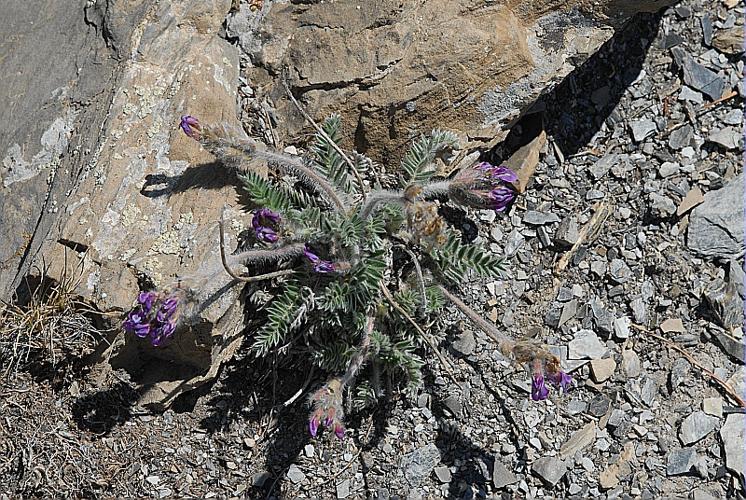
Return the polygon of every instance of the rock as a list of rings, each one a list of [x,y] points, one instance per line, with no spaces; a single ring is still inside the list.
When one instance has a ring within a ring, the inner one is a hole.
[[[458,394],[451,394],[443,400],[443,404],[448,411],[454,416],[457,416],[461,414],[463,407],[460,399]]]
[[[569,321],[570,319],[574,318],[577,312],[578,302],[577,300],[571,300],[563,305],[562,310],[557,327],[560,327]]]
[[[689,190],[678,206],[676,213],[677,216],[681,216],[700,204],[704,201],[704,196],[700,189],[695,186]]]
[[[678,65],[683,69],[684,77],[686,84],[697,90],[706,94],[713,100],[719,99],[723,94],[725,83],[722,77],[695,61],[694,58],[681,47],[674,47],[671,51]]]
[[[738,362],[742,362],[746,357],[746,344],[743,338],[738,339],[724,332],[721,332],[717,330],[713,330],[712,335],[723,351]],[[741,320],[743,318],[740,317],[737,319]]]
[[[703,103],[703,98],[702,94],[694,90],[687,86],[684,86],[683,85],[678,97],[678,100],[683,101],[687,101],[699,104]]]
[[[571,216],[562,220],[554,234],[554,242],[560,246],[567,247],[573,246],[578,241],[580,229],[576,218]]]
[[[389,162],[405,151],[413,133],[443,126],[473,140],[469,149],[488,147],[504,139],[506,125],[533,104],[546,88],[560,81],[612,36],[614,28],[639,10],[657,11],[669,1],[642,0],[633,4],[622,0],[603,0],[582,9],[569,0],[562,0],[550,6],[535,4],[506,4],[497,9],[476,9],[473,0],[430,0],[409,4],[393,0],[361,2],[348,0],[333,2],[274,2],[259,22],[231,30],[252,63],[245,76],[259,96],[284,96],[281,78],[271,79],[266,76],[280,74],[283,68],[293,68],[288,84],[317,122],[332,112],[340,112],[344,123],[352,125],[345,140],[378,161]],[[303,125],[292,105],[278,101],[277,118],[278,135],[297,138]]]
[[[470,355],[475,351],[476,343],[473,332],[469,330],[467,330],[457,337],[457,338],[452,345],[453,349],[462,354],[466,356]]]
[[[649,194],[651,213],[658,218],[666,218],[676,213],[676,206],[672,200],[668,197],[655,192]]]
[[[620,259],[613,259],[610,264],[609,274],[611,278],[615,283],[620,284],[624,283],[628,281],[632,275],[632,272],[629,267],[624,260]]]
[[[306,477],[302,470],[295,464],[291,464],[286,475],[289,480],[294,484],[298,484],[304,481]]]
[[[643,120],[639,120],[631,123],[630,127],[634,141],[639,143],[654,133],[657,129],[655,122],[652,120],[647,119]]]
[[[700,22],[703,34],[703,41],[705,45],[710,46],[712,45],[713,31],[712,20],[709,14],[704,14],[701,19]]]
[[[709,398],[704,398],[702,404],[702,408],[705,413],[712,416],[717,417],[722,417],[723,413],[723,399],[720,397],[711,397]]]
[[[725,464],[727,468],[743,481],[746,468],[746,454],[744,454],[744,443],[746,439],[746,415],[733,413],[728,416],[724,425],[720,430],[720,436],[723,443],[725,455]]]
[[[740,109],[732,109],[722,119],[723,123],[730,125],[735,125],[739,126],[743,123],[744,115],[743,111]]]
[[[613,374],[617,365],[615,360],[612,358],[606,358],[602,359],[595,359],[591,361],[591,369],[594,380],[598,383],[602,383],[609,379]]]
[[[706,257],[727,259],[742,252],[744,247],[744,232],[743,215],[740,210],[733,210],[733,207],[742,207],[744,202],[743,186],[744,180],[742,173],[731,180],[721,189],[707,193],[704,202],[692,211],[687,233],[687,245],[695,252]]]
[[[577,452],[581,451],[595,441],[597,427],[595,422],[589,422],[584,426],[573,434],[560,448],[560,454],[562,458],[567,458],[574,457]]]
[[[625,339],[629,338],[630,334],[631,322],[630,318],[623,316],[625,317],[616,318],[613,323],[613,327],[614,335],[619,339]]]
[[[347,498],[350,494],[350,480],[346,479],[336,485],[336,494],[338,499],[342,499]]]
[[[567,472],[567,466],[565,462],[559,458],[546,456],[535,460],[531,467],[533,472],[550,486],[555,486]]]
[[[724,497],[718,492],[714,493],[707,489],[701,488],[696,488],[692,493],[692,500],[719,500]]]
[[[607,396],[603,394],[599,394],[590,401],[588,405],[588,412],[593,416],[597,417],[601,417],[607,413],[610,407],[611,401]]]
[[[619,162],[620,155],[616,154],[607,154],[599,159],[590,167],[590,171],[593,177],[597,180],[601,179],[609,170]]]
[[[547,214],[535,211],[527,211],[523,218],[523,222],[527,224],[534,225],[543,225],[557,222],[561,222],[559,218],[556,214]]]
[[[441,459],[440,452],[436,445],[432,443],[417,449],[402,458],[401,466],[404,470],[404,475],[409,484],[413,487],[418,487],[430,475]]]
[[[719,421],[717,417],[711,416],[702,411],[695,411],[684,419],[680,428],[679,437],[684,445],[689,445],[697,442],[702,439],[715,429]]]
[[[741,132],[733,127],[726,127],[724,128],[711,131],[707,138],[707,140],[722,146],[727,149],[736,149],[739,147],[741,138]]]
[[[717,278],[705,286],[702,291],[702,297],[707,305],[713,318],[719,325],[728,330],[743,325],[743,303],[737,289],[736,285],[731,281],[726,283],[724,280]]]
[[[451,472],[449,468],[445,466],[439,466],[434,469],[435,475],[441,483],[450,483],[452,478]]]
[[[634,318],[636,323],[643,324],[647,323],[648,317],[647,302],[641,297],[635,297],[630,303],[630,308],[632,309]]]
[[[671,132],[668,143],[670,148],[676,150],[680,150],[687,146],[691,143],[693,136],[693,129],[691,125],[687,124]]]
[[[744,37],[743,26],[735,26],[735,27],[718,31],[712,39],[712,46],[721,52],[730,55],[735,55],[744,52]]]
[[[504,464],[499,460],[495,458],[492,474],[492,479],[494,487],[498,490],[503,488],[508,485],[518,482],[518,477],[506,468]]]
[[[546,143],[546,133],[542,130],[537,136],[527,144],[519,148],[504,164],[517,173],[518,180],[511,185],[520,193],[525,192],[538,164],[540,152]]]
[[[505,246],[504,251],[506,257],[513,257],[523,245],[525,242],[525,238],[516,228],[509,233]]]
[[[607,352],[607,348],[592,330],[581,330],[576,333],[574,339],[568,343],[568,358],[573,360],[588,359],[597,359],[602,357]]]
[[[678,174],[680,169],[680,164],[673,162],[665,162],[659,167],[658,172],[662,178],[666,178]]]
[[[671,367],[670,377],[669,375],[670,386],[672,391],[676,389],[689,378],[691,364],[684,358],[680,357],[675,359]]]
[[[684,332],[685,330],[682,320],[678,318],[669,318],[661,323],[660,326],[661,331],[665,333],[675,332],[678,333]]]
[[[641,372],[641,365],[639,357],[634,350],[626,349],[622,351],[622,368],[627,378],[634,378],[639,376]]]
[[[667,466],[666,471],[668,476],[688,474],[695,465],[698,457],[695,449],[687,447],[688,448],[679,448],[669,451],[667,459]]]

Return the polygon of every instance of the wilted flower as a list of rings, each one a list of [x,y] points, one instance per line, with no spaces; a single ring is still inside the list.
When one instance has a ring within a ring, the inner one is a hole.
[[[310,433],[312,437],[316,437],[320,423],[319,417],[317,415],[313,415],[309,421],[309,433]]]
[[[563,392],[567,392],[568,388],[572,385],[572,377],[563,371],[559,365],[559,360],[555,355],[545,352],[539,352],[534,358],[532,362],[532,385],[531,396],[533,400],[537,401],[546,399],[549,393],[549,389],[546,385],[546,381],[558,388]]]
[[[558,372],[552,373],[546,373],[547,380],[556,387],[560,388],[563,392],[567,392],[567,391],[572,384],[573,380],[571,376],[560,369]]]
[[[281,219],[280,214],[266,208],[262,208],[255,212],[252,219],[252,226],[256,236],[259,240],[271,243],[277,242],[278,238],[275,228]]]
[[[180,127],[185,134],[190,137],[196,140],[200,139],[201,126],[198,119],[190,115],[185,115],[181,117]]]
[[[343,414],[342,409],[341,392],[342,388],[340,379],[334,378],[312,395],[310,400],[313,405],[314,410],[309,421],[309,432],[313,438],[317,436],[318,429],[322,422],[325,427],[332,429],[337,438],[343,439],[345,434],[345,430],[341,420]]]
[[[449,185],[449,194],[452,199],[460,204],[476,208],[491,209],[500,212],[506,210],[517,194],[508,184],[517,181],[518,177],[514,171],[504,166],[495,166],[487,162],[482,162],[471,168],[462,170]]]
[[[541,374],[534,374],[532,378],[532,383],[531,396],[534,401],[545,400],[548,396],[549,391],[545,384],[544,376]]]
[[[313,271],[320,273],[327,273],[334,272],[336,268],[334,263],[330,261],[322,260],[319,256],[315,254],[306,246],[303,252],[306,257],[313,265]]]

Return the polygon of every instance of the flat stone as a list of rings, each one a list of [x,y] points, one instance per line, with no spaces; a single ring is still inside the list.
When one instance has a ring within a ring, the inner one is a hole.
[[[574,339],[568,343],[568,358],[573,360],[588,359],[600,359],[608,350],[606,346],[592,330],[579,330],[575,335]]]
[[[725,83],[722,77],[695,61],[694,58],[681,47],[674,47],[671,51],[677,63],[683,70],[685,83],[695,89],[707,95],[713,100],[719,99],[723,94]]]
[[[739,126],[743,123],[744,115],[743,111],[740,109],[732,109],[724,116],[722,120],[724,124]]]
[[[669,451],[667,458],[667,464],[666,471],[668,476],[688,474],[695,465],[698,457],[695,449],[687,447],[688,448],[677,448]]]
[[[411,486],[418,487],[423,481],[427,479],[433,470],[441,460],[441,455],[439,450],[435,444],[432,443],[417,449],[403,457],[401,466],[404,470],[404,476]]]
[[[723,413],[723,399],[720,397],[711,397],[709,398],[704,398],[702,404],[702,408],[705,413],[712,416],[717,417],[722,417]]]
[[[637,323],[642,324],[646,324],[648,317],[648,309],[647,304],[644,298],[640,297],[635,297],[630,303],[630,308],[632,309],[634,318]]]
[[[726,127],[724,128],[711,131],[707,138],[708,141],[715,143],[727,149],[736,149],[740,146],[741,132],[733,127]]]
[[[451,472],[449,468],[445,466],[439,466],[434,469],[434,473],[438,480],[442,483],[450,483],[452,478]]]
[[[552,486],[556,485],[567,472],[567,466],[564,460],[554,457],[550,457],[542,457],[534,461],[531,468],[534,473],[548,484]]]
[[[569,216],[562,220],[554,234],[554,242],[562,246],[572,246],[578,241],[580,229],[576,217]]]
[[[680,165],[675,162],[665,162],[659,167],[658,171],[659,175],[663,178],[669,177],[678,174],[680,170]]]
[[[620,155],[616,154],[607,154],[599,159],[590,167],[590,171],[595,180],[599,180],[615,165],[619,162]]]
[[[702,17],[700,21],[701,26],[703,35],[703,41],[706,46],[711,46],[712,42],[713,34],[713,29],[712,20],[709,14],[705,13]]]
[[[728,330],[738,327],[743,325],[743,302],[735,283],[732,281],[725,282],[723,279],[717,278],[705,286],[702,291],[702,297],[707,305],[713,318],[719,325]],[[729,352],[732,356],[743,359],[737,345],[731,345],[727,342],[723,345],[727,351],[736,350],[733,352]]]
[[[662,332],[666,333],[675,332],[679,333],[685,331],[685,329],[682,320],[678,318],[669,318],[659,325]]]
[[[633,378],[638,377],[641,373],[641,363],[639,357],[634,350],[626,349],[622,351],[622,369],[628,378]]]
[[[518,477],[514,473],[507,469],[505,465],[499,460],[495,459],[493,467],[492,479],[495,489],[501,489],[508,485],[518,482]]]
[[[744,444],[746,441],[746,414],[729,414],[726,420],[725,424],[720,430],[720,434],[723,444],[725,452],[725,463],[727,468],[743,480],[746,467],[746,455],[744,452]]]
[[[693,136],[693,128],[691,125],[687,124],[671,132],[668,143],[670,148],[678,151],[689,145],[691,143]]]
[[[684,445],[689,445],[697,442],[702,439],[715,429],[719,421],[717,417],[709,415],[702,411],[695,411],[683,420],[679,434],[680,439]]]
[[[680,386],[684,382],[689,380],[689,377],[691,365],[685,358],[681,357],[675,359],[671,366],[670,377],[669,376],[671,390],[674,390]]]
[[[525,242],[525,238],[518,229],[514,229],[509,233],[504,249],[504,253],[506,257],[513,257],[523,245]]]
[[[692,500],[719,500],[724,497],[718,492],[713,492],[709,490],[702,488],[696,488],[692,493]]]
[[[613,323],[613,327],[614,335],[619,339],[624,339],[629,338],[631,331],[631,321],[629,317],[623,316],[615,319]]]
[[[593,379],[598,383],[602,383],[609,379],[613,374],[617,365],[616,361],[612,358],[605,358],[601,359],[595,359],[590,362]]]
[[[457,337],[457,338],[452,345],[453,349],[462,354],[466,356],[470,355],[475,351],[476,343],[473,332],[467,330]]]
[[[298,484],[305,480],[306,477],[302,470],[295,464],[291,464],[286,475],[290,481],[294,484]]]
[[[695,186],[688,191],[686,195],[682,200],[677,208],[676,215],[681,216],[700,204],[704,201],[704,196],[702,192],[699,188]]]
[[[600,417],[606,414],[610,407],[611,402],[608,396],[603,394],[599,394],[590,401],[588,405],[588,411],[591,415],[596,417]]]
[[[697,253],[706,257],[727,259],[742,252],[744,247],[744,232],[743,215],[741,210],[734,210],[734,207],[744,207],[743,185],[744,181],[743,172],[736,177],[732,179],[723,187],[715,191],[708,192],[703,203],[694,209],[690,215],[690,222],[687,233],[687,245]]]
[[[336,485],[336,494],[338,499],[343,499],[347,498],[350,494],[350,480],[346,479]]]
[[[584,426],[573,434],[560,448],[560,455],[564,458],[574,457],[577,452],[582,450],[593,443],[596,437],[596,431],[597,427],[595,422],[589,422]]]
[[[729,55],[735,55],[743,52],[744,37],[743,30],[743,26],[735,26],[735,27],[718,31],[716,35],[713,38],[712,45],[719,51]]]
[[[681,90],[678,97],[678,100],[683,101],[687,101],[692,102],[696,104],[700,104],[704,102],[703,97],[701,93],[694,90],[687,86],[682,86]]]
[[[577,300],[571,300],[563,305],[558,324],[558,327],[560,327],[569,321],[570,319],[574,318],[577,312],[578,302]]]
[[[632,275],[632,271],[623,259],[613,259],[610,264],[609,273],[612,280],[616,283],[620,284],[624,283],[628,281]]]
[[[673,215],[676,211],[676,205],[668,196],[662,195],[656,192],[653,192],[649,194],[651,209],[654,215],[663,218]]]
[[[532,225],[543,225],[552,223],[556,223],[560,222],[560,218],[555,214],[548,214],[536,211],[528,211],[524,214],[523,221],[524,223]]]
[[[646,119],[632,122],[630,125],[631,130],[634,141],[638,143],[641,142],[649,136],[653,134],[657,129],[655,122],[652,120]]]

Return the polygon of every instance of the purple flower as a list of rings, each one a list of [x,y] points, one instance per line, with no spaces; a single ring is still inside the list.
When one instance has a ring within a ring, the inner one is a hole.
[[[492,207],[495,211],[500,212],[504,211],[509,205],[515,197],[515,193],[512,189],[502,186],[500,186],[490,191],[488,195],[491,201]]]
[[[156,316],[157,321],[162,322],[166,322],[173,316],[176,311],[178,307],[178,299],[175,295],[170,296],[161,303],[159,310]]]
[[[180,127],[185,134],[191,138],[199,140],[200,136],[201,126],[198,119],[190,115],[185,115],[181,117]]]
[[[329,261],[323,260],[315,254],[311,252],[307,245],[303,252],[306,257],[313,265],[313,270],[318,273],[327,273],[334,272],[336,268],[333,262]]]
[[[567,392],[567,390],[572,384],[573,380],[571,376],[560,369],[558,372],[554,373],[547,374],[547,378],[551,384],[555,386],[561,388],[562,392]]]
[[[153,305],[158,295],[154,292],[151,291],[147,292],[139,292],[137,302],[142,305],[145,313],[146,314],[150,313]]]
[[[172,337],[176,327],[175,322],[171,321],[168,321],[159,325],[151,331],[151,344],[155,347],[161,346],[164,342]]]
[[[129,313],[123,325],[126,332],[133,333],[141,338],[147,337],[150,332],[151,326],[147,319],[147,315],[142,309],[138,308]]]
[[[548,396],[549,391],[545,384],[544,376],[541,374],[534,374],[532,378],[532,383],[531,396],[534,401],[538,401],[546,399]]]
[[[478,163],[475,168],[485,173],[491,179],[496,179],[508,183],[514,182],[518,180],[517,174],[510,168],[503,166],[494,166],[487,162]]]
[[[280,223],[281,218],[280,214],[266,208],[263,208],[256,211],[252,219],[252,225],[256,237],[261,241],[272,243],[276,242],[279,239],[277,233],[273,227]]]
[[[312,437],[316,437],[318,430],[318,429],[320,422],[318,416],[314,415],[309,421],[309,433],[310,433]]]
[[[340,422],[336,422],[333,429],[335,434],[338,439],[343,440],[345,436],[345,430],[343,426]]]

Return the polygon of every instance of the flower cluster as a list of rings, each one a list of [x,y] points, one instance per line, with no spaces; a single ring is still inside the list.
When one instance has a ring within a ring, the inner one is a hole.
[[[156,292],[151,291],[139,293],[137,301],[138,305],[129,312],[123,324],[125,332],[134,334],[140,338],[149,338],[151,343],[155,347],[161,346],[172,337],[175,330],[178,317],[179,298],[175,292],[170,294],[160,294]]]
[[[509,184],[518,181],[517,173],[505,166],[495,166],[487,162],[481,162],[471,168],[461,171],[449,185],[449,194],[454,200],[464,205],[484,209],[492,209],[500,213],[507,209],[516,196],[516,192]]]
[[[559,363],[554,360],[544,363],[541,359],[537,358],[533,360],[532,375],[532,381],[531,398],[535,401],[545,400],[548,396],[549,390],[545,382],[549,381],[551,385],[559,389],[563,392],[567,392],[573,381],[571,376],[560,369]]]
[[[267,208],[262,208],[256,211],[255,210],[252,220],[252,225],[256,238],[261,241],[271,243],[275,243],[278,239],[278,235],[276,229],[281,219],[280,214]]]
[[[313,270],[318,273],[330,273],[335,271],[336,267],[334,263],[330,261],[323,260],[317,255],[312,252],[306,244],[303,252],[306,258],[310,261],[313,266]]]
[[[201,132],[201,126],[198,119],[190,115],[185,115],[181,117],[180,127],[185,134],[195,140],[199,140]]]
[[[341,421],[343,414],[341,407],[342,382],[338,379],[333,379],[311,396],[311,402],[313,403],[314,409],[309,420],[309,432],[312,437],[316,437],[318,432],[319,426],[323,423],[324,426],[332,429],[337,438],[343,439],[345,435],[345,428]]]

